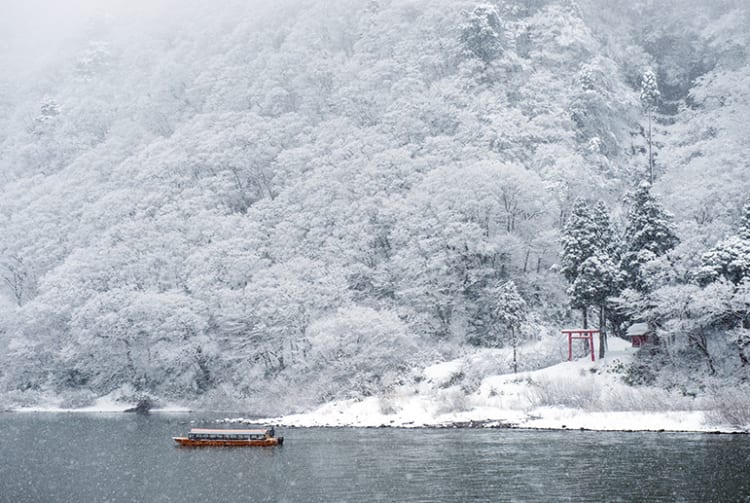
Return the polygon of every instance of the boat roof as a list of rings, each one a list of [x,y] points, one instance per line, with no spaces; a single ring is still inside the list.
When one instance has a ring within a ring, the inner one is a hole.
[[[259,429],[218,429],[196,428],[191,428],[189,433],[210,434],[264,434],[269,430],[265,428]]]

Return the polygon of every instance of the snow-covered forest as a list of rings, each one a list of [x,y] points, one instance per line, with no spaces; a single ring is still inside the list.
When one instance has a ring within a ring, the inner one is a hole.
[[[678,386],[692,394],[708,381],[735,385],[750,380],[750,13],[746,0],[485,0],[175,1],[47,2],[11,2],[0,22],[0,407],[28,405],[59,396],[72,408],[112,393],[215,407],[244,406],[274,413],[300,411],[337,398],[359,398],[383,392],[411,378],[413,370],[473,352],[519,350],[520,356],[493,369],[497,374],[559,362],[562,327],[602,327],[611,339],[636,322],[650,325],[659,343],[643,349],[626,373],[633,385]]]

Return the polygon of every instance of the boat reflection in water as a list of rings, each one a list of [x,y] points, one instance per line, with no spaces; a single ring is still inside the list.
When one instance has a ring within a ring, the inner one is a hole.
[[[245,447],[254,446],[258,447],[282,445],[284,438],[275,436],[275,431],[273,427],[268,428],[252,429],[220,429],[192,428],[189,432],[186,437],[172,437],[175,442],[179,445],[192,447],[215,446],[228,447],[232,446],[241,447]]]

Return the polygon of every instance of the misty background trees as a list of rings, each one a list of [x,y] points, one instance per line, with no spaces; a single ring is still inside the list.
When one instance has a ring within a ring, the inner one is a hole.
[[[15,401],[69,390],[100,396],[119,389],[171,399],[263,403],[272,395],[279,410],[300,408],[332,398],[365,396],[404,380],[412,368],[478,348],[514,346],[567,325],[588,323],[618,334],[632,321],[647,321],[661,336],[665,356],[653,365],[678,372],[695,364],[726,379],[747,379],[748,340],[747,263],[747,145],[749,8],[742,2],[637,2],[614,6],[592,0],[297,2],[123,2],[95,8],[82,1],[60,12],[42,2],[14,8],[0,26],[0,184],[0,273],[3,283],[0,323],[0,386]]]

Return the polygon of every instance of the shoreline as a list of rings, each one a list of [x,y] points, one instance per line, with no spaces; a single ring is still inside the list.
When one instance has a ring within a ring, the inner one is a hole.
[[[223,417],[210,421],[220,424],[272,424],[278,427],[295,429],[318,428],[328,429],[341,428],[359,429],[442,430],[519,430],[542,431],[572,431],[632,433],[697,433],[709,435],[750,435],[750,430],[725,426],[706,426],[701,428],[657,427],[630,428],[626,427],[596,428],[594,427],[562,424],[558,426],[548,426],[529,424],[521,424],[495,419],[473,419],[419,424],[406,422],[394,424],[382,424],[333,423],[323,422],[303,424],[299,422],[284,420],[284,417],[251,419],[242,417],[234,418]],[[199,410],[176,406],[171,406],[151,409],[147,412],[134,412],[131,405],[117,408],[97,408],[63,409],[52,407],[39,407],[1,410],[0,414],[76,414],[129,415],[169,414],[180,415],[197,414],[201,415],[222,414],[231,414],[237,412],[223,411]],[[660,414],[670,414],[684,413],[684,411],[667,411]],[[630,414],[639,414],[632,410]]]
[[[644,432],[677,432],[731,434],[750,434],[750,411],[744,395],[729,394],[722,399],[716,399],[717,390],[706,390],[701,396],[687,396],[676,391],[647,386],[630,386],[622,381],[622,369],[632,360],[634,349],[625,341],[612,340],[607,358],[591,362],[584,358],[561,362],[539,369],[510,374],[481,373],[474,377],[471,391],[465,389],[467,368],[479,365],[490,356],[479,353],[432,365],[421,370],[413,380],[379,395],[330,401],[301,412],[276,415],[248,413],[247,404],[238,403],[235,410],[204,409],[156,399],[140,400],[129,390],[109,394],[81,407],[62,408],[62,402],[51,397],[40,400],[33,406],[9,408],[5,412],[28,413],[79,413],[191,414],[203,420],[224,423],[260,423],[288,427],[350,428],[509,429]]]
[[[288,423],[278,420],[274,421],[262,418],[255,420],[244,418],[233,419],[227,418],[222,418],[211,421],[221,424],[243,423],[248,424],[273,424],[277,427],[295,429],[388,429],[411,430],[503,430],[526,431],[547,431],[551,432],[566,431],[572,432],[661,433],[673,433],[719,435],[750,435],[750,430],[727,428],[683,429],[661,428],[593,428],[562,425],[558,427],[546,426],[527,426],[487,419],[425,424],[381,424],[377,425],[347,424],[300,424]],[[120,415],[137,414],[124,408],[115,410],[36,408],[27,409],[12,409],[0,411],[0,414],[93,414]],[[195,410],[184,408],[155,408],[144,414],[224,414],[228,411]]]

